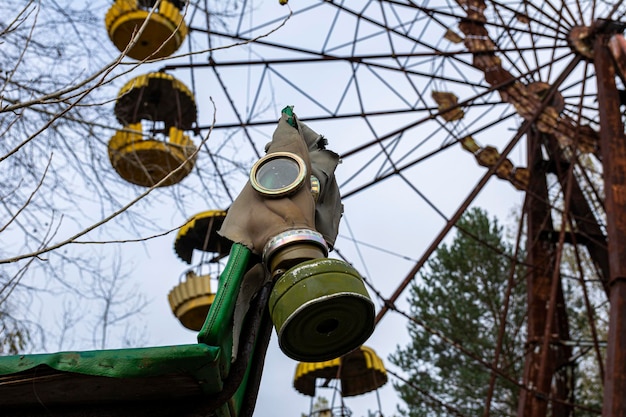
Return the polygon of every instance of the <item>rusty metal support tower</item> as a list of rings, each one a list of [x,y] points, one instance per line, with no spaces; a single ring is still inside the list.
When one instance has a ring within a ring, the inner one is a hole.
[[[608,47],[609,36],[604,34],[596,37],[594,55],[597,78],[600,122],[601,150],[605,189],[605,200],[610,273],[608,281],[610,308],[608,341],[604,387],[603,417],[626,416],[626,331],[626,258],[626,145],[619,107],[620,103],[615,81],[616,72],[615,65]]]
[[[598,155],[602,159],[605,195],[606,235],[594,218],[593,212],[571,170],[571,164],[559,149],[556,138],[532,127],[528,135],[528,159],[531,175],[525,203],[528,225],[527,260],[530,267],[527,279],[528,295],[528,333],[523,381],[518,410],[518,417],[545,417],[551,408],[551,415],[566,416],[575,415],[572,399],[573,380],[567,368],[572,349],[560,342],[569,341],[569,330],[560,272],[560,256],[564,243],[584,244],[597,267],[610,304],[609,331],[605,366],[600,373],[604,375],[603,417],[626,416],[626,320],[626,217],[626,143],[620,109],[620,99],[615,77],[625,79],[626,57],[614,38],[621,26],[612,27],[611,22],[598,21],[591,28],[587,39],[592,55],[588,57],[596,69],[600,124]],[[556,175],[563,191],[563,218],[559,230],[554,229],[546,180],[548,172]],[[586,235],[585,242],[576,239]]]

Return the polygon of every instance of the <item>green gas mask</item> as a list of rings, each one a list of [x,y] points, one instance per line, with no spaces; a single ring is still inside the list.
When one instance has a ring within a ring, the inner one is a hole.
[[[315,362],[333,359],[358,348],[374,331],[374,307],[359,273],[344,261],[327,257],[334,245],[343,208],[334,174],[339,161],[338,155],[326,148],[326,139],[299,121],[288,106],[283,112],[265,156],[255,163],[250,172],[250,179],[229,210],[220,233],[234,242],[243,244],[259,257],[273,286],[268,307],[278,338],[279,346],[286,355],[298,361]]]

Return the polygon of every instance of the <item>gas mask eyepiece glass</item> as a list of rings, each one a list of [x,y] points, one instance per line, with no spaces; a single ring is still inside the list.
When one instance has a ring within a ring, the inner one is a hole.
[[[266,155],[255,163],[250,172],[250,183],[255,190],[265,196],[270,197],[282,197],[296,192],[302,185],[307,177],[307,171],[305,163],[303,159],[297,155],[289,152],[275,152]]]

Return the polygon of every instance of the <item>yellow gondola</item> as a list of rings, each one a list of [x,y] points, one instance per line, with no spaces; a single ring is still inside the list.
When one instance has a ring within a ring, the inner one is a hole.
[[[197,214],[190,218],[179,230],[175,240],[174,249],[177,255],[184,261],[189,264],[191,263],[193,250],[197,250],[215,253],[218,258],[226,256],[229,252],[232,245],[231,241],[223,237],[217,233],[223,222],[227,213],[225,210],[209,210]]]
[[[152,72],[134,78],[127,82],[119,91],[114,110],[117,120],[123,125],[128,125],[144,120],[163,122],[166,128],[173,126],[183,130],[190,130],[197,119],[197,108],[193,93],[180,81],[169,74],[162,72]]]
[[[297,366],[294,381],[294,387],[298,392],[311,397],[315,396],[316,382],[318,378],[329,380],[338,379],[341,383],[341,397],[357,396],[377,389],[387,383],[387,373],[382,361],[371,348],[365,346],[361,347],[339,358],[323,362],[300,362]]]
[[[190,330],[199,331],[204,323],[210,307],[215,299],[216,293],[212,292],[211,285],[211,275],[207,274],[203,275],[197,275],[192,271],[185,273],[185,279],[170,291],[168,295],[169,304],[173,312],[184,327]]]
[[[180,1],[162,0],[156,10],[152,11],[152,1],[124,0],[116,0],[105,16],[105,25],[110,39],[119,50],[123,52],[128,48],[126,55],[137,60],[154,59],[163,58],[169,56],[179,49],[187,34],[187,28],[180,10],[185,3]],[[138,34],[134,44],[129,47],[135,34]]]
[[[217,265],[218,261],[229,254],[233,243],[217,233],[227,215],[225,210],[208,210],[192,216],[179,230],[176,237],[174,247],[176,253],[184,261],[191,264],[193,251],[197,250],[215,253],[214,257],[208,261],[208,265]],[[196,268],[197,274],[191,270],[186,273],[186,280],[181,282],[169,292],[168,298],[172,311],[184,327],[197,331],[201,329],[216,294],[211,292],[210,280],[212,275],[201,272],[202,263]]]
[[[154,138],[144,138],[141,123],[136,123],[117,131],[108,143],[108,153],[112,166],[121,177],[134,184],[149,187],[153,186],[164,180],[159,186],[168,186],[179,182],[191,172],[195,163],[195,154],[196,148],[191,139],[176,127],[170,127],[167,141]]]

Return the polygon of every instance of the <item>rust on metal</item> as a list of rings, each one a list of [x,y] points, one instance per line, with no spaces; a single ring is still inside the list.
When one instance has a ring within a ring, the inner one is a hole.
[[[515,14],[515,17],[519,22],[527,24],[530,23],[531,19],[527,15],[519,12]]]
[[[594,48],[594,57],[597,81],[601,138],[601,149],[603,160],[603,172],[605,188],[606,225],[608,241],[608,252],[610,272],[609,283],[610,301],[609,324],[604,389],[603,416],[614,417],[626,415],[626,402],[624,398],[626,387],[626,324],[624,318],[626,314],[626,258],[624,254],[626,250],[626,170],[626,142],[624,136],[624,128],[621,118],[619,96],[615,81],[616,72],[608,45],[608,35],[596,37]]]
[[[542,107],[536,126],[540,132],[554,135],[562,147],[573,147],[573,140],[580,128],[582,131],[578,144],[580,152],[598,154],[598,134],[589,125],[581,125],[563,113],[564,101],[561,95],[556,91],[551,91],[550,85],[545,83],[533,83],[525,85],[519,81],[509,72],[501,66],[501,61],[494,52],[496,48],[495,44],[490,38],[485,26],[486,18],[483,13],[485,8],[484,1],[467,1],[457,0],[457,3],[465,9],[468,17],[461,20],[459,27],[465,36],[465,46],[473,55],[474,59],[473,63],[476,68],[484,72],[486,82],[497,89],[503,101],[512,104],[520,116],[527,120],[533,120]],[[582,56],[586,58],[591,48],[583,48],[590,40],[590,34],[583,28],[574,28],[570,38],[570,45],[576,39],[577,48],[571,47]],[[542,102],[547,100],[547,106]]]
[[[580,184],[575,178],[567,175],[570,163],[566,155],[563,155],[563,151],[557,142],[556,138],[548,135],[546,147],[550,160],[548,168],[548,172],[556,174],[557,178],[561,185],[562,189],[570,188],[570,210],[569,215],[575,223],[580,235],[577,242],[585,245],[593,261],[597,267],[601,282],[608,297],[608,288],[609,266],[606,237],[594,213],[594,211],[586,197]]]
[[[457,0],[457,3],[462,7],[463,7],[467,14],[469,19],[482,22],[487,21],[484,15],[484,11],[486,8],[486,3],[482,0]]]
[[[528,327],[523,380],[524,387],[520,393],[517,416],[522,417],[541,416],[546,414],[547,406],[546,379],[551,378],[552,374],[545,369],[541,370],[542,339],[549,322],[546,313],[549,302],[552,279],[552,272],[555,268],[556,246],[550,239],[541,239],[545,232],[554,233],[549,201],[546,179],[546,167],[543,162],[538,130],[534,130],[528,137],[528,161],[531,172],[524,209],[527,214],[528,234],[527,262],[530,267],[527,277],[528,311]],[[539,381],[540,373],[543,380]]]
[[[615,34],[609,39],[608,45],[610,52],[614,59],[617,72],[623,82],[626,82],[626,40],[623,34]]]
[[[521,117],[531,124],[533,133],[529,135],[529,151],[528,190],[525,208],[528,214],[528,264],[532,265],[528,280],[528,341],[523,380],[518,411],[518,417],[545,417],[551,404],[551,415],[571,415],[572,409],[568,403],[572,382],[568,363],[572,349],[559,346],[558,341],[570,339],[559,269],[558,251],[554,241],[540,237],[554,234],[550,211],[546,180],[546,165],[543,160],[540,143],[551,137],[562,151],[557,153],[558,158],[574,154],[578,151],[598,154],[600,146],[598,133],[588,125],[582,125],[563,113],[564,100],[557,90],[562,81],[576,66],[581,59],[589,57],[591,34],[582,29],[574,31],[570,38],[570,44],[577,54],[575,58],[552,85],[541,83],[524,84],[503,68],[495,53],[496,48],[485,27],[484,2],[456,1],[466,12],[467,18],[462,20],[459,27],[465,36],[465,46],[474,56],[474,66],[484,72],[486,82],[498,91],[503,101],[510,103]],[[496,154],[491,149],[478,160],[488,166]],[[567,188],[566,206],[573,205],[569,200],[574,188],[571,184]],[[565,233],[559,233],[559,249],[564,243]],[[563,221],[569,221],[566,213]]]
[[[593,41],[594,43],[593,35],[593,31],[591,27],[583,26],[575,26],[570,31],[568,38],[569,45],[573,51],[583,56],[587,61],[592,61],[594,58]]]
[[[463,38],[458,34],[452,30],[448,28],[444,35],[444,38],[453,43],[457,44],[463,42]]]
[[[460,142],[463,148],[468,151],[474,154],[480,150],[480,147],[476,142],[471,136],[467,136],[460,141]]]
[[[530,175],[530,170],[525,167],[516,167],[513,171],[512,175],[511,182],[515,187],[516,189],[521,190],[526,190],[528,187]]]
[[[525,189],[528,183],[528,170],[525,168],[516,168],[508,158],[504,158],[498,165],[501,156],[495,147],[491,146],[480,147],[470,135],[459,141],[464,149],[472,153],[475,157],[479,165],[489,168],[499,165],[495,168],[495,175],[501,179],[510,181],[517,189],[521,190]]]
[[[465,114],[461,108],[457,106],[458,101],[458,97],[453,93],[449,92],[435,91],[433,90],[431,94],[432,97],[438,105],[438,107],[440,114],[439,114],[444,120],[448,121],[454,121],[459,120],[463,118]]]

